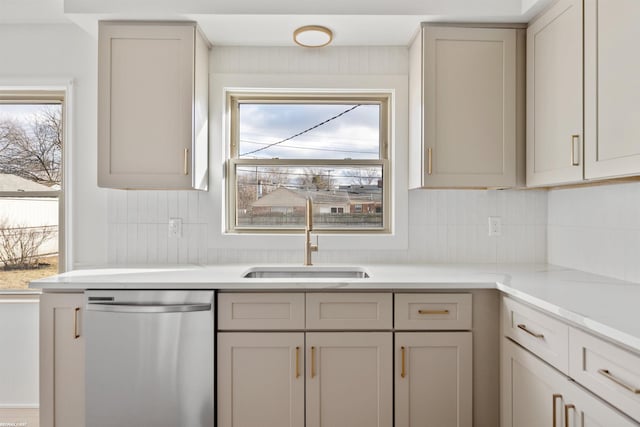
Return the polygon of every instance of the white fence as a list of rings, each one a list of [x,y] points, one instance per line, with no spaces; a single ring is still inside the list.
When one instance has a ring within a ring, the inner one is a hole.
[[[58,197],[2,197],[0,200],[0,226],[11,228],[42,227],[58,226]],[[58,241],[57,230],[52,238],[43,243],[39,250],[39,254],[58,253]]]

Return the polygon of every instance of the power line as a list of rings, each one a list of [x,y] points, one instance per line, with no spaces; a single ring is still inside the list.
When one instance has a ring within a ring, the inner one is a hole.
[[[298,176],[326,176],[326,174],[305,173],[297,172],[260,171],[259,170],[258,174],[273,175]],[[380,179],[383,177],[380,175],[369,176],[357,175],[335,175],[334,177],[335,179],[346,178],[372,179]],[[238,167],[236,170],[238,172],[246,172],[252,174],[256,173],[255,169],[250,169]]]
[[[379,154],[375,151],[368,151],[346,150],[334,149],[320,148],[304,147],[285,145],[280,146],[286,148],[308,150],[320,151],[337,152],[351,153],[366,154]],[[242,142],[249,143],[259,145],[265,145],[264,149],[268,148],[273,144],[242,139],[239,141]],[[245,153],[240,156],[245,156],[251,153]]]
[[[249,155],[257,152],[262,151],[276,145],[286,142],[311,131],[328,123],[361,106],[363,104],[357,104],[330,118],[324,121],[302,131],[294,135],[266,146],[246,153],[240,154],[240,157]]]

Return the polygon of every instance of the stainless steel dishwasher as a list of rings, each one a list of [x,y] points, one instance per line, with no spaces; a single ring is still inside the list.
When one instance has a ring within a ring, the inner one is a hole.
[[[136,426],[144,427],[214,427],[214,291],[86,291],[86,311],[85,325],[86,349],[86,427]]]

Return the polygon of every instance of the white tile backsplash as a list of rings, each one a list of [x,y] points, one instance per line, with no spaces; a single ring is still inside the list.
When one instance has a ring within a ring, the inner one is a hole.
[[[322,250],[313,257],[319,263],[466,263],[545,262],[547,255],[547,193],[543,191],[488,190],[415,190],[409,192],[409,216],[410,234],[407,250],[387,250],[379,248],[363,251],[336,251]],[[221,225],[211,223],[212,210],[219,208],[208,192],[188,191],[133,191],[111,190],[109,194],[109,264],[161,264],[186,263],[209,264],[236,263],[297,263],[301,261],[302,251],[283,250],[215,249],[209,238],[211,231]],[[503,222],[503,235],[496,237],[488,237],[488,216],[500,216]],[[168,237],[168,219],[174,217],[183,218],[183,234],[181,238]]]
[[[640,283],[640,182],[570,189],[553,190],[548,193],[548,262],[585,271]]]

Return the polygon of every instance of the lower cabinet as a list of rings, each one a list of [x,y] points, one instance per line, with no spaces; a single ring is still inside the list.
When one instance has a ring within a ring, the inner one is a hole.
[[[295,427],[304,427],[305,402],[304,361],[304,333],[253,333],[217,333],[217,357],[218,369],[217,378],[218,426]]]
[[[85,399],[84,338],[82,324],[84,297],[83,293],[42,293],[40,300],[40,427],[85,427]]]
[[[416,333],[395,333],[395,354],[396,358],[395,377],[395,427],[469,427],[473,426],[472,387],[472,332],[420,332]]]
[[[306,346],[307,376],[306,380],[307,400],[307,418],[306,427],[353,427],[357,426],[378,427],[392,426],[393,419],[392,396],[392,375],[393,371],[392,332],[361,332],[327,333],[315,332],[306,334]]]
[[[218,297],[219,331],[217,335],[217,427],[473,427],[473,372],[472,297],[470,293],[443,294],[425,293],[323,293],[222,293]],[[284,326],[289,332],[278,330]]]
[[[503,338],[502,381],[501,389],[502,399],[502,414],[501,427],[621,427],[639,426],[635,422],[620,413],[615,409],[585,391],[564,375],[508,339]]]
[[[392,427],[392,332],[307,333],[305,346],[305,333],[249,332],[218,333],[218,427],[225,427],[351,427],[355,426]]]

